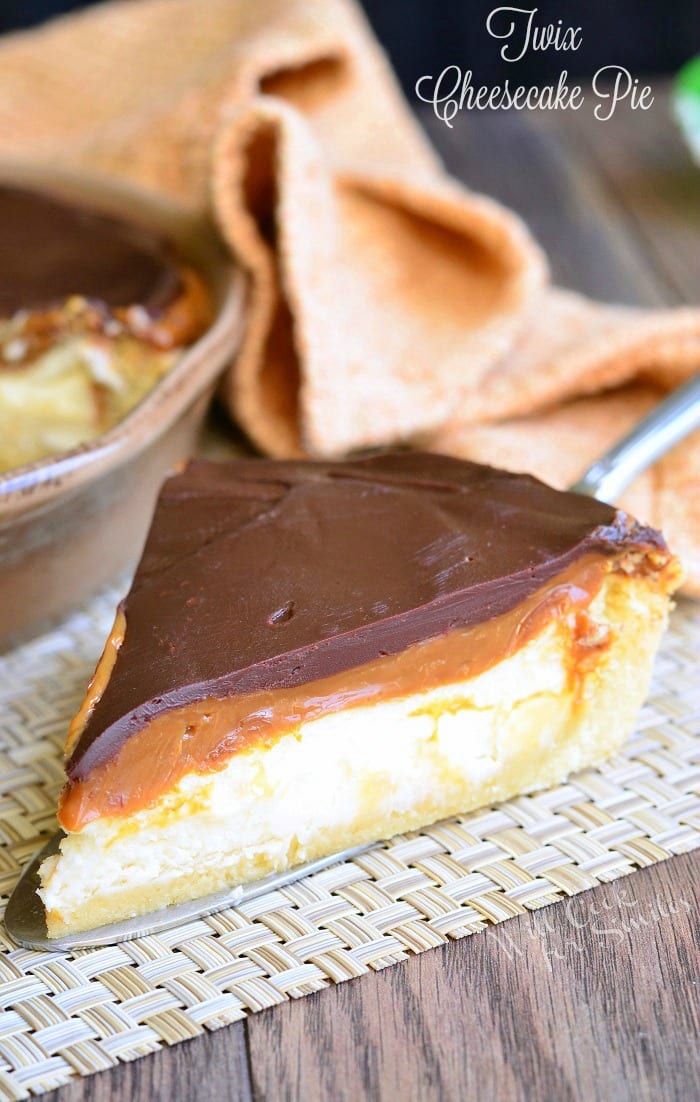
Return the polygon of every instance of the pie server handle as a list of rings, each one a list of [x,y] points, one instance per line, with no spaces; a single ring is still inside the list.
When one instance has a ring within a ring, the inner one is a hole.
[[[37,892],[39,885],[38,868],[45,858],[56,853],[64,834],[59,830],[23,872],[8,902],[5,914],[5,926],[10,936],[25,947],[60,952],[112,944],[165,931],[199,919],[231,906],[242,906],[254,899],[273,892],[307,876],[320,873],[331,865],[357,856],[369,849],[372,843],[352,848],[258,881],[82,933],[48,939],[44,909]],[[587,470],[571,490],[605,501],[613,501],[635,477],[693,430],[700,427],[700,374],[673,392],[629,433]]]
[[[588,468],[579,480],[571,486],[570,490],[613,504],[622,492],[637,476],[691,432],[700,427],[700,373],[674,391],[617,443]]]

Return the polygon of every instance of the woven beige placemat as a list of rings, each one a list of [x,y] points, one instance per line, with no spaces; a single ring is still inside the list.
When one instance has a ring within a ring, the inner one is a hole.
[[[657,663],[653,692],[631,741],[601,769],[582,773],[558,788],[464,816],[377,846],[365,854],[263,898],[160,935],[102,949],[53,954],[20,949],[0,930],[0,1098],[18,1099],[56,1087],[76,1075],[89,1074],[234,1021],[258,1010],[379,968],[530,909],[537,908],[700,845],[700,607],[684,603],[677,610]],[[112,620],[115,592],[109,592],[55,631],[0,659],[0,875],[6,899],[22,866],[55,828],[53,812],[62,777],[60,750],[68,719],[79,701]]]

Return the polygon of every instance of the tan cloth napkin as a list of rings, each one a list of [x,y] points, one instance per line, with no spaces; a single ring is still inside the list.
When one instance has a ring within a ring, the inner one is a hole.
[[[534,473],[563,486],[670,387],[700,367],[700,311],[688,309],[654,312],[602,306],[550,287],[543,255],[517,216],[449,179],[414,121],[358,9],[345,0],[134,0],[108,4],[5,39],[0,46],[0,153],[95,167],[176,195],[199,207],[212,206],[224,237],[250,275],[250,313],[244,345],[225,382],[224,394],[233,414],[261,449],[271,454],[333,455],[372,445],[409,441]],[[640,481],[626,499],[642,518],[662,527],[687,564],[690,588],[700,591],[700,436],[696,434]]]

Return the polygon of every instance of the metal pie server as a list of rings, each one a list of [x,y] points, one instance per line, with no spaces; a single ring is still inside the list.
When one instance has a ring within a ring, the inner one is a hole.
[[[22,874],[7,905],[5,920],[7,932],[20,944],[28,948],[61,951],[108,945],[161,932],[236,905],[242,904],[367,851],[375,843],[354,847],[285,872],[201,898],[84,932],[52,939],[48,938],[43,905],[37,893],[39,885],[38,868],[45,858],[56,853],[64,834],[60,830],[36,856]],[[613,501],[635,477],[693,430],[700,427],[700,374],[670,395],[618,443],[593,464],[570,490],[604,501]]]

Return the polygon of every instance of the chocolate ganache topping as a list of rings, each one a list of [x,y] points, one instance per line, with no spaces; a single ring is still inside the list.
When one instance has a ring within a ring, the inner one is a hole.
[[[126,629],[110,678],[67,763],[68,776],[76,781],[116,755],[123,743],[160,713],[198,700],[295,687],[395,654],[416,643],[493,618],[512,609],[579,558],[589,554],[612,556],[628,548],[666,548],[661,535],[601,502],[554,490],[533,478],[433,454],[391,452],[343,463],[240,460],[227,463],[194,462],[164,484],[140,566],[123,607]]]
[[[0,188],[0,248],[2,252],[2,268],[0,274],[0,316],[9,317],[19,310],[52,307],[74,294],[101,302],[112,308],[140,304],[151,314],[156,314],[171,302],[181,290],[181,281],[177,266],[169,256],[165,243],[156,235],[142,228],[39,192],[2,184]]]

